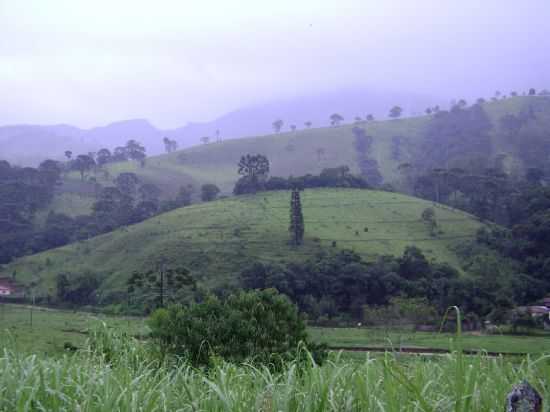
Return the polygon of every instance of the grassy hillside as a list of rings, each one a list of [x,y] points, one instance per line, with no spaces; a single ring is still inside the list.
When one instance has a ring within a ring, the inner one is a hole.
[[[145,182],[153,183],[162,188],[165,196],[173,196],[182,185],[193,183],[197,188],[204,183],[215,183],[221,188],[223,194],[230,194],[234,184],[238,177],[236,165],[241,155],[248,153],[263,153],[271,160],[271,176],[287,176],[319,173],[323,168],[348,165],[354,173],[359,173],[353,127],[358,126],[364,128],[373,139],[369,157],[376,159],[385,182],[392,183],[398,179],[397,166],[402,163],[412,161],[420,149],[426,129],[430,125],[431,115],[401,119],[347,124],[337,127],[315,128],[264,136],[239,139],[197,146],[181,151],[149,158],[145,167],[141,167],[135,162],[114,163],[107,166],[107,179],[102,172],[95,177],[101,185],[106,185],[121,172],[134,172]],[[508,154],[507,162],[517,168],[523,167],[518,158],[517,145],[507,139],[499,126],[499,120],[506,114],[517,114],[533,105],[537,113],[537,124],[544,128],[550,124],[550,98],[536,96],[520,96],[483,104],[492,124],[492,155]],[[82,185],[77,174],[73,173],[68,176],[62,189],[66,193],[77,193],[92,196],[93,190],[90,184]],[[392,150],[394,138],[400,138],[400,154],[396,157]],[[317,149],[324,149],[323,155],[318,155]],[[88,209],[83,204],[82,213]]]
[[[467,214],[404,195],[386,192],[348,189],[318,189],[304,191],[302,198],[306,229],[304,246],[294,250],[288,244],[289,192],[266,192],[253,196],[233,197],[209,203],[198,204],[160,215],[142,223],[85,241],[20,259],[5,268],[6,274],[17,270],[18,279],[25,282],[36,281],[42,293],[53,293],[55,276],[62,272],[74,275],[93,272],[102,277],[104,291],[122,291],[128,276],[133,270],[153,268],[162,257],[171,264],[184,265],[207,285],[214,286],[236,282],[237,275],[252,260],[273,261],[308,258],[323,248],[350,248],[369,259],[378,254],[400,255],[406,246],[414,244],[422,248],[429,257],[461,267],[453,247],[466,239],[472,238],[481,224]],[[429,206],[435,206],[440,232],[436,237],[430,237],[429,230],[420,218],[422,211]]]

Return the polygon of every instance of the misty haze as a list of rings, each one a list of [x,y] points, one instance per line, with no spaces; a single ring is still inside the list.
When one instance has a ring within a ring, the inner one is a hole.
[[[508,1],[363,0],[323,1],[138,1],[0,0],[0,245],[0,411],[350,411],[369,410],[392,411],[542,411],[549,398],[547,355],[550,351],[550,5],[544,0]]]

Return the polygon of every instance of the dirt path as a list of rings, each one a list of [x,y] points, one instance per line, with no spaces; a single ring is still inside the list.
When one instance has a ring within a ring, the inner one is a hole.
[[[426,355],[440,355],[453,353],[450,350],[438,348],[408,347],[402,347],[398,349],[382,347],[347,347],[329,346],[329,350],[335,351],[358,352],[367,352],[386,353],[384,352],[413,354]],[[526,356],[526,353],[500,352],[490,352],[479,350],[464,349],[462,353],[469,355],[476,355],[480,354],[493,357],[504,356]]]

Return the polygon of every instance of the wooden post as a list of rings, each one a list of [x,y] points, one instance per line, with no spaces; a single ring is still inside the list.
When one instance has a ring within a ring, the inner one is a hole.
[[[542,399],[538,392],[526,381],[522,381],[522,382],[514,386],[508,395],[506,401],[506,412],[542,412]]]

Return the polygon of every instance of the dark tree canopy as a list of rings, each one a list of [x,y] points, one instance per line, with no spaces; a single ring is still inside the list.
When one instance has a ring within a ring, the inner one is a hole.
[[[201,186],[201,199],[206,202],[215,200],[217,196],[220,192],[220,189],[214,184],[205,184]]]
[[[96,164],[94,160],[91,156],[87,155],[78,155],[76,159],[74,160],[73,165],[74,169],[78,171],[80,171],[79,172],[81,176],[81,180],[84,180],[86,172],[90,171]]]
[[[335,113],[330,116],[330,122],[332,126],[339,126],[340,124],[344,119],[340,114],[336,113]]]
[[[254,155],[248,154],[243,156],[242,155],[238,165],[238,174],[242,176],[237,182],[234,189],[234,194],[239,195],[239,194],[254,193],[265,189],[265,182],[269,173],[270,169],[269,161],[266,156],[259,154]]]
[[[284,124],[283,120],[279,119],[276,119],[272,124],[272,126],[275,132],[278,133],[280,132]]]
[[[157,340],[164,350],[185,358],[194,365],[210,365],[213,356],[217,356],[232,362],[250,362],[274,366],[287,359],[295,359],[300,342],[307,344],[305,324],[294,305],[283,295],[274,290],[241,292],[231,295],[223,301],[214,297],[207,298],[204,302],[185,307],[180,305],[158,310],[151,317],[148,324],[152,331],[153,338]]]
[[[390,109],[389,116],[391,118],[396,118],[400,117],[403,111],[403,109],[399,106],[395,106]]]

